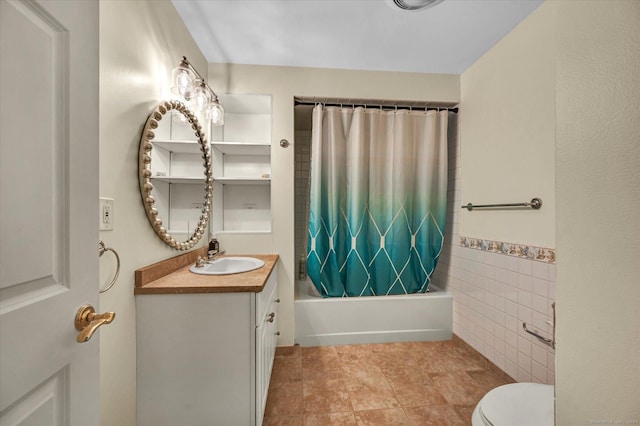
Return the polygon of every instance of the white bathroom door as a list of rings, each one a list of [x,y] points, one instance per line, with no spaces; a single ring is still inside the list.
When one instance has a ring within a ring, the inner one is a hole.
[[[0,377],[0,425],[48,425],[99,426],[99,332],[86,343],[78,344],[74,320],[78,307],[89,303],[98,309],[98,125],[98,2],[93,0],[0,0]]]

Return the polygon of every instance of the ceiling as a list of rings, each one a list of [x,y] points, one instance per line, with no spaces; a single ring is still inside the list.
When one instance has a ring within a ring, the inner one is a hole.
[[[407,11],[397,8],[391,0],[171,0],[208,62],[290,66],[431,73],[460,74],[464,71],[541,4],[543,0],[446,0],[430,8],[414,11]]]

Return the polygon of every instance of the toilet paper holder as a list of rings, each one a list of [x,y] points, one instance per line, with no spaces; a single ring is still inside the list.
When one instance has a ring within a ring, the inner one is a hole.
[[[548,338],[541,335],[537,332],[527,328],[527,324],[524,322],[522,323],[523,329],[527,333],[532,335],[542,342],[555,349],[555,303],[552,303],[553,318],[552,320],[553,334],[552,338]]]

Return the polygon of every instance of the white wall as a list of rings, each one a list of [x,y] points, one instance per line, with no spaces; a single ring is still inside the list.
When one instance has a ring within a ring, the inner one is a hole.
[[[555,31],[555,22],[552,9],[545,4],[533,13],[461,75],[462,104],[460,133],[462,144],[462,203],[486,204],[523,202],[539,196],[544,202],[541,210],[462,211],[461,236],[555,248],[555,172],[554,168],[555,126]]]
[[[231,252],[257,248],[261,251],[269,250],[280,255],[282,266],[278,274],[279,296],[282,301],[279,308],[281,335],[278,342],[280,346],[292,345],[294,341],[294,282],[297,276],[297,268],[294,250],[294,106],[294,96],[303,96],[405,100],[415,100],[458,103],[460,94],[459,77],[454,75],[425,74],[319,69],[288,67],[210,64],[209,77],[218,92],[271,94],[273,98],[272,153],[272,203],[273,237],[271,242],[262,239],[255,242],[245,239],[241,241],[232,235],[220,235],[221,245]],[[292,143],[289,148],[281,148],[278,143],[283,138]]]
[[[100,231],[100,239],[119,253],[122,264],[119,279],[110,291],[100,296],[101,311],[116,311],[116,319],[111,325],[100,329],[101,363],[101,426],[134,426],[136,422],[136,370],[135,301],[133,293],[135,269],[180,254],[162,243],[154,233],[145,214],[138,185],[138,153],[140,134],[147,117],[158,101],[166,99],[169,95],[171,72],[183,55],[187,56],[200,72],[206,75],[207,63],[170,2],[162,0],[130,1],[101,0],[100,8],[100,196],[115,199],[114,231]],[[103,286],[111,279],[115,270],[115,261],[111,253],[106,253],[100,260],[101,282]]]
[[[611,424],[638,424],[640,420],[640,266],[640,112],[640,1],[552,2],[557,11],[557,146],[556,150],[558,281],[556,425]]]

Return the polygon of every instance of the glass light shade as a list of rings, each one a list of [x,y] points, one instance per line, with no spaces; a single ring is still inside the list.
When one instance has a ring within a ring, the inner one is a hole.
[[[206,119],[210,121],[213,126],[220,126],[224,125],[224,108],[215,100],[207,105],[206,112]]]
[[[192,108],[195,112],[199,112],[203,111],[210,101],[210,96],[204,82],[201,79],[199,85],[193,90],[192,103]]]
[[[195,77],[192,71],[182,62],[179,66],[174,69],[172,75],[174,87],[172,87],[172,91],[177,94],[181,96],[185,100],[189,100],[192,96],[194,81]]]

